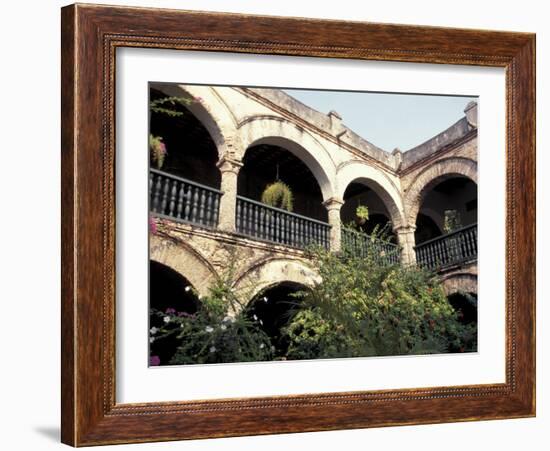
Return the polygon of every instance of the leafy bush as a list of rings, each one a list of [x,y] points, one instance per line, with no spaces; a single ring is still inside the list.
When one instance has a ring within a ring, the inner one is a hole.
[[[261,201],[266,204],[274,207],[283,209],[289,211],[293,211],[293,195],[291,190],[289,186],[284,183],[280,181],[277,181],[269,185],[268,185],[262,194]]]
[[[302,310],[298,312],[284,331],[289,341],[288,359],[310,359],[457,352],[475,350],[477,330],[475,325],[463,325],[459,323],[456,313],[447,300],[440,285],[432,274],[414,267],[406,267],[382,261],[372,252],[363,257],[356,257],[352,254],[338,255],[319,248],[311,251],[311,256],[322,280],[310,291],[302,293]]]

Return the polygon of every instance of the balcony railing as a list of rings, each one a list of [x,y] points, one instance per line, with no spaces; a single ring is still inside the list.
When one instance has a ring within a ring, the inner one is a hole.
[[[262,203],[237,195],[236,228],[238,232],[251,237],[300,248],[313,244],[318,244],[329,249],[331,225],[320,221],[266,205]]]
[[[476,260],[477,258],[477,224],[472,224],[442,236],[427,241],[420,244],[415,247],[416,259],[419,265],[431,270],[438,270]]]
[[[365,258],[370,255],[380,261],[391,264],[397,264],[400,260],[400,248],[396,245],[373,237],[365,233],[347,228],[342,228],[342,250],[355,256]]]
[[[150,211],[162,216],[192,224],[210,227],[216,227],[218,222],[220,197],[223,192],[155,169],[150,169]]]

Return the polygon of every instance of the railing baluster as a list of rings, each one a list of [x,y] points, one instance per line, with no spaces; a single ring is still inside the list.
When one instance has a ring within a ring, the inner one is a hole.
[[[177,206],[175,215],[178,219],[182,217],[183,207],[183,203],[185,196],[185,183],[181,183],[178,190],[177,197]]]
[[[170,190],[170,197],[168,215],[170,216],[174,216],[175,212],[176,205],[177,187],[178,184],[176,180],[172,180],[172,186]]]
[[[211,219],[211,213],[212,193],[210,192],[205,192],[206,200],[205,198],[204,213],[204,224],[210,225]]]
[[[242,208],[243,202],[239,199],[237,199],[236,212],[236,228],[237,232],[242,233]]]

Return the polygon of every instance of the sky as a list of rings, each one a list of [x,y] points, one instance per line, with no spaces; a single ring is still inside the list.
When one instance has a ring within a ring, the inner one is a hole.
[[[324,91],[285,89],[286,93],[316,110],[326,114],[331,110],[338,111],[345,125],[363,138],[382,149],[389,152],[396,148],[406,151],[424,142],[449,127],[464,116],[464,107],[476,97],[375,93],[340,91]]]

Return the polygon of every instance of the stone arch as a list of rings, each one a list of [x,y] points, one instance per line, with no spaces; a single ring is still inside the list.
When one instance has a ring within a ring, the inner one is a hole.
[[[215,143],[218,151],[218,155],[220,158],[224,155],[233,155],[235,146],[236,126],[234,119],[226,104],[220,100],[219,96],[212,87],[205,86],[183,85],[172,83],[165,84],[155,84],[154,87],[171,96],[190,96],[196,99],[201,98],[200,102],[194,102],[186,107],[202,124],[208,131]]]
[[[403,204],[400,191],[396,184],[382,171],[362,161],[355,160],[341,166],[338,170],[337,175],[337,197],[343,200],[345,191],[350,184],[355,182],[364,184],[370,188],[381,198],[389,213],[394,229],[403,225]]]
[[[241,145],[241,154],[237,156],[240,161],[248,149],[253,146],[263,144],[275,145],[286,149],[303,162],[313,174],[319,185],[324,200],[331,198],[334,192],[335,165],[326,149],[310,134],[302,128],[283,118],[263,115],[248,118],[239,124]]]
[[[447,178],[451,178],[455,176],[465,177],[477,184],[478,179],[477,170],[477,163],[469,158],[459,157],[452,157],[439,160],[422,170],[415,178],[409,186],[405,195],[405,204],[407,208],[407,218],[408,224],[414,226],[416,222],[416,218],[420,209],[425,194],[432,188],[440,182]]]
[[[453,273],[447,276],[443,276],[441,279],[441,282],[446,295],[448,296],[457,293],[470,293],[477,294],[478,290],[478,283],[477,274],[466,272],[460,272],[458,273]]]
[[[150,259],[169,267],[183,276],[189,281],[201,296],[206,295],[211,284],[217,278],[217,272],[209,262],[195,249],[187,243],[178,241],[178,243],[153,235],[150,238]]]
[[[264,290],[274,285],[286,282],[290,282],[304,286],[311,287],[320,281],[320,277],[307,263],[300,259],[271,257],[259,261],[246,268],[236,280],[234,286],[238,292],[246,293],[247,300],[251,300]]]

